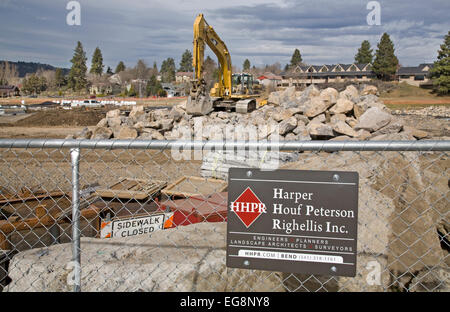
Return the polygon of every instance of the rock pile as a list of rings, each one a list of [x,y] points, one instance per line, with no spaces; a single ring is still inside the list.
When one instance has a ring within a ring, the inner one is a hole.
[[[179,139],[212,140],[286,140],[290,141],[303,140],[411,140],[426,138],[427,133],[403,126],[400,120],[392,115],[389,109],[379,100],[376,87],[367,85],[358,90],[355,86],[351,85],[339,93],[335,88],[327,88],[321,91],[314,86],[310,86],[303,91],[296,91],[294,86],[281,91],[272,92],[268,99],[268,104],[248,114],[243,114],[220,111],[205,116],[195,117],[187,114],[183,105],[146,112],[143,106],[134,107],[127,117],[117,109],[108,112],[92,131],[85,129],[69,138],[96,139],[135,139],[174,140]]]
[[[446,106],[429,106],[421,109],[407,109],[409,110],[403,109],[394,110],[393,109],[392,114],[397,115],[413,115],[426,116],[439,117],[446,118],[450,118],[450,107]]]

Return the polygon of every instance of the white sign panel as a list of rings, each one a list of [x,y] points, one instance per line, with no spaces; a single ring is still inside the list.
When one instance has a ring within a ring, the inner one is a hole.
[[[165,221],[170,219],[173,215],[173,213],[166,214],[162,213],[163,214],[157,214],[146,216],[131,218],[115,220],[107,222],[102,222],[101,238],[118,237],[128,237],[152,233],[158,230],[165,228]]]

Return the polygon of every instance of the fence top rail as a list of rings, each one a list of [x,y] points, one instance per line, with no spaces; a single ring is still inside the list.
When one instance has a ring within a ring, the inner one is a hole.
[[[176,149],[181,150],[265,150],[293,151],[294,150],[305,151],[450,151],[450,140],[395,141],[284,141],[211,141],[167,140],[86,140],[64,139],[0,139],[0,148],[71,148],[94,149],[139,149],[162,150]]]

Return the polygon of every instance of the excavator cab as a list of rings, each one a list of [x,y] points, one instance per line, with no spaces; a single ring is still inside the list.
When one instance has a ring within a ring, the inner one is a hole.
[[[232,91],[234,94],[243,95],[253,94],[253,77],[251,74],[245,73],[235,73],[233,74],[232,75]]]

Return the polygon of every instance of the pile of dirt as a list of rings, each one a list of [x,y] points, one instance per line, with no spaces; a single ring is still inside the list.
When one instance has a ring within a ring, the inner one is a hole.
[[[85,110],[81,109],[67,110],[56,110],[49,110],[39,111],[33,114],[29,117],[16,122],[7,126],[18,126],[22,127],[35,126],[90,126],[95,125],[103,118],[105,114],[105,110]]]

